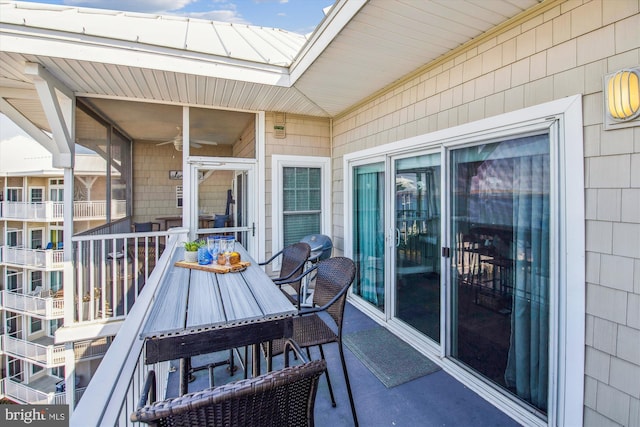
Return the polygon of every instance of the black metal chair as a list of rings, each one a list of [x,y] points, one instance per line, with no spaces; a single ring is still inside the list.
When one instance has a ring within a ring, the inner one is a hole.
[[[320,261],[313,267],[307,270],[300,276],[295,279],[299,279],[312,273],[316,274],[312,307],[300,309],[298,315],[293,320],[293,339],[302,348],[306,348],[308,357],[311,358],[309,347],[318,346],[322,360],[326,359],[321,345],[337,342],[344,376],[354,422],[357,427],[358,422],[344,355],[342,336],[343,317],[346,302],[347,292],[355,277],[355,264],[351,259],[344,257],[334,257]],[[269,350],[267,343],[263,343],[263,349],[268,357],[285,352],[285,339],[272,341],[271,355],[268,354]],[[333,407],[336,407],[336,402],[327,370],[326,375]],[[335,323],[335,328],[333,328],[323,320],[328,316],[320,316],[321,311],[327,313]]]
[[[320,375],[326,371],[326,364],[324,360],[306,362],[298,346],[290,340],[286,342],[285,359],[285,368],[252,378],[229,383],[218,387],[212,388],[155,403],[155,372],[150,371],[144,386],[138,407],[130,417],[131,421],[145,423],[158,426],[236,426],[251,427],[314,426],[314,405]],[[302,364],[289,367],[289,348],[296,352]],[[151,404],[145,405],[149,399]]]
[[[272,262],[279,257],[282,257],[280,273],[278,277],[273,280],[275,284],[279,286],[285,295],[295,304],[300,308],[303,297],[301,297],[301,279],[297,276],[301,276],[306,263],[309,258],[311,251],[310,247],[307,243],[299,242],[286,247],[274,255],[266,261],[258,264],[261,265],[266,265]],[[294,296],[287,292],[281,287],[288,284],[295,292]]]

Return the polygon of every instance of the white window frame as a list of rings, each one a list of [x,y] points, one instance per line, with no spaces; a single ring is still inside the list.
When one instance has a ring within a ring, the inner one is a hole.
[[[557,288],[551,297],[555,312],[551,315],[549,336],[551,352],[550,358],[549,407],[546,421],[533,415],[529,410],[475,376],[466,372],[450,359],[440,359],[441,354],[433,354],[446,370],[465,385],[518,421],[526,425],[582,425],[584,388],[586,292],[585,260],[584,165],[582,108],[582,95],[576,95],[431,133],[348,154],[343,157],[345,230],[352,228],[352,169],[364,159],[425,148],[441,146],[446,149],[504,134],[516,134],[526,128],[542,126],[547,122],[551,128],[552,150],[558,160],[558,176],[552,177],[560,194],[556,194],[557,199],[555,239],[554,258]],[[349,232],[344,234],[345,256],[353,257],[353,239]],[[367,311],[366,304],[357,298],[352,298],[353,304]],[[442,308],[442,323],[448,322],[449,307]],[[441,234],[448,237],[443,220]],[[448,184],[443,189],[443,194],[448,194]]]
[[[32,186],[28,188],[29,202],[32,203],[43,203],[46,201],[47,193],[46,195],[46,190],[44,186]],[[34,202],[34,191],[39,191],[40,193],[40,200],[35,200]]]
[[[331,224],[331,196],[332,192],[331,171],[331,159],[327,157],[272,155],[272,254],[276,253],[282,249],[284,243],[283,228],[283,197],[282,193],[283,183],[283,169],[286,167],[300,167],[319,168],[321,171],[321,217],[320,234],[329,235]],[[280,259],[275,259],[272,268],[273,271],[280,271]]]
[[[5,200],[7,201],[16,202],[22,202],[23,200],[23,195],[22,190],[24,190],[20,187],[7,187],[6,192],[6,196]]]

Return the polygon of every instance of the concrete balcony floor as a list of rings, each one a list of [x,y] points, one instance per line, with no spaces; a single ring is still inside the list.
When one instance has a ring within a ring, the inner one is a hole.
[[[345,352],[359,423],[362,427],[377,426],[486,426],[519,426],[519,424],[442,370],[389,389],[345,346]],[[316,398],[315,413],[315,425],[319,427],[329,427],[352,426],[353,423],[339,357],[337,344],[323,346],[338,407],[332,408],[326,380],[321,378]],[[348,303],[345,314],[344,334],[377,327],[376,323]],[[241,368],[231,377],[226,366],[215,368],[215,381],[217,385],[233,380],[243,379],[243,373]],[[208,388],[208,376],[207,369],[195,372],[196,379],[188,385],[190,392]],[[214,354],[195,357],[192,361],[193,366],[201,366],[216,360],[225,360],[228,356],[228,351]],[[167,394],[170,398],[176,396],[178,388],[178,371],[170,374]],[[282,355],[274,358],[274,368],[278,368]],[[316,352],[312,351],[312,357],[319,357]],[[173,361],[171,365],[178,367],[177,361]],[[266,363],[262,363],[263,371]]]

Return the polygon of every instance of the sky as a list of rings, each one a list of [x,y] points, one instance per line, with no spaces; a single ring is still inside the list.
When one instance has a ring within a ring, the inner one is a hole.
[[[311,33],[324,17],[323,9],[333,4],[335,0],[36,0],[28,0],[28,2],[52,4],[140,12],[146,13],[176,15],[219,21],[278,28],[301,34]]]
[[[202,19],[278,28],[301,34],[311,33],[324,17],[323,9],[332,5],[335,0],[36,0],[26,0],[32,3],[41,3],[105,9],[110,9],[137,12],[185,16]],[[27,136],[23,131],[4,115],[0,113],[0,142],[18,135]]]

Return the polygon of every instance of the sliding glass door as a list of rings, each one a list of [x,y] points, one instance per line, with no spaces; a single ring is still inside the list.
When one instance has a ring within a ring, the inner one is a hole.
[[[354,167],[352,175],[353,190],[352,215],[354,224],[352,237],[353,243],[353,258],[357,265],[357,275],[354,281],[353,293],[381,312],[385,310],[385,172],[385,162],[378,162]]]
[[[407,157],[394,160],[395,186],[393,213],[395,232],[394,252],[395,258],[394,293],[394,316],[436,341],[440,341],[440,221],[441,203],[440,178],[440,152],[433,154]]]
[[[454,248],[451,260],[452,320],[450,356],[542,411],[546,413],[549,368],[550,264],[550,220],[551,216],[549,135],[545,134],[457,149],[450,152],[450,205],[451,241]]]
[[[441,146],[429,153],[417,151],[378,157],[366,163],[364,159],[350,168],[353,259],[358,263],[358,274],[352,290],[379,319],[407,336],[428,338],[427,347],[443,355],[463,371],[472,371],[475,377],[482,376],[493,386],[516,396],[540,414],[546,414],[548,397],[550,325],[552,228],[552,171],[549,133],[473,145]]]

